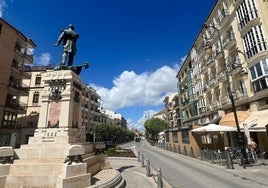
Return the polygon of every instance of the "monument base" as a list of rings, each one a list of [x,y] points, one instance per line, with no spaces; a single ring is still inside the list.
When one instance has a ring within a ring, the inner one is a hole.
[[[51,137],[49,141],[47,137],[40,137],[40,132],[43,132],[46,136],[46,130],[41,129],[36,131],[35,136],[29,139],[29,145],[22,145],[20,149],[15,149],[15,159],[13,164],[7,164],[0,166],[1,171],[0,176],[0,187],[11,188],[19,188],[23,187],[32,188],[79,188],[90,187],[91,183],[91,175],[93,175],[104,169],[111,168],[105,154],[96,154],[96,144],[98,148],[104,148],[105,144],[96,143],[82,142],[68,143],[68,134],[72,134],[74,130],[70,129],[68,131],[63,128],[58,128],[54,130],[60,132],[64,131],[67,136],[60,136],[60,138]]]
[[[71,70],[59,70],[57,71],[48,71],[42,75],[44,83],[44,89],[41,96],[41,105],[38,123],[38,127],[35,131],[34,136],[29,138],[29,144],[23,145],[19,149],[15,149],[14,156],[15,161],[9,159],[13,156],[13,148],[4,148],[0,153],[1,158],[1,153],[8,158],[4,160],[8,163],[3,166],[0,165],[0,187],[11,188],[83,188],[91,186],[91,176],[94,175],[104,169],[110,168],[109,162],[106,161],[106,154],[97,154],[106,147],[104,144],[86,142],[86,128],[81,117],[89,111],[85,107],[85,103],[90,100],[83,95],[85,87],[80,77]]]

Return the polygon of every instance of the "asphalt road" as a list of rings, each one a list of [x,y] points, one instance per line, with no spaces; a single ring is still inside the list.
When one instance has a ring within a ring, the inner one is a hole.
[[[129,143],[129,145],[124,147],[132,148],[144,155],[144,160],[149,159],[152,168],[156,169],[160,168],[162,172],[164,178],[172,187],[177,188],[189,188],[187,187],[210,188],[214,187],[221,188],[244,188],[251,187],[258,188],[267,187],[268,183],[264,184],[261,182],[255,181],[254,178],[250,179],[244,178],[228,172],[224,167],[218,166],[214,166],[202,161],[160,149],[151,146],[147,141],[143,140],[140,142],[135,142]]]

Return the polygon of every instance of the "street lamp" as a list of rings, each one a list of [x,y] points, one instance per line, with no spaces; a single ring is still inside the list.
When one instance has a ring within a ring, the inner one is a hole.
[[[225,69],[226,67],[225,73],[227,80],[228,87],[227,89],[229,97],[231,102],[232,108],[233,114],[234,112],[234,117],[237,130],[237,138],[238,146],[241,150],[242,154],[241,162],[244,168],[245,168],[245,164],[249,164],[245,146],[245,142],[244,137],[240,129],[238,120],[236,108],[234,100],[234,97],[231,88],[231,84],[228,71],[228,66],[229,66],[227,61],[225,55],[221,39],[220,31],[214,25],[210,25],[204,24],[204,28],[213,28],[217,33],[217,35],[219,40],[220,50],[220,54],[221,52],[225,65]],[[205,51],[209,53],[213,52],[212,51],[212,47],[209,41],[208,41],[205,46]],[[244,76],[248,74],[246,70],[246,69],[241,66],[240,72],[240,76]],[[236,52],[244,54],[242,52],[238,50],[238,51]]]

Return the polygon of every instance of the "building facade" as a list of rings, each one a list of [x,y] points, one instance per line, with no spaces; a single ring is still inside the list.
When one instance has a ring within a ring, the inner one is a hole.
[[[18,143],[17,137],[20,129],[19,124],[17,120],[18,114],[26,114],[26,104],[21,102],[21,96],[28,96],[29,91],[29,87],[23,84],[22,79],[30,79],[30,75],[24,71],[26,64],[33,64],[33,51],[36,46],[34,42],[4,20],[0,17],[0,63],[1,67],[0,72],[0,123],[0,146],[9,145],[15,147]]]
[[[29,87],[29,94],[21,97],[21,101],[27,106],[25,115],[24,113],[18,116],[18,122],[20,129],[20,134],[18,134],[17,140],[19,140],[20,145],[23,144],[27,144],[28,142],[29,137],[34,135],[34,131],[37,127],[38,123],[39,115],[41,104],[41,95],[43,91],[44,87],[44,84],[42,78],[42,74],[51,69],[51,67],[49,66],[29,66],[24,70],[30,75],[30,79],[23,79],[23,84],[28,85]]]
[[[240,127],[243,122],[247,122],[247,117],[243,117],[239,114],[250,114],[258,112],[268,115],[268,46],[267,42],[268,38],[268,2],[255,0],[217,0],[206,20],[204,27],[201,28],[182,66],[177,75],[178,83],[179,107],[180,111],[181,125],[187,129],[189,138],[192,137],[192,129],[199,126],[203,126],[211,123],[224,124],[228,114],[232,114],[234,109],[230,97],[230,93],[233,97]],[[264,121],[259,117],[256,125],[259,129],[254,131],[253,126],[248,121],[248,125],[252,127],[250,134],[257,141],[261,151],[268,151],[267,145],[268,141]],[[236,126],[234,115],[232,115],[231,121],[228,121],[228,126]],[[208,147],[201,139],[196,139],[199,143],[199,148]],[[241,74],[248,73],[246,77]]]

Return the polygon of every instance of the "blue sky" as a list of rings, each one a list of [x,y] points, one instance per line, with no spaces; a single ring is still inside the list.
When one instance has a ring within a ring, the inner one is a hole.
[[[60,63],[62,48],[54,46],[61,29],[71,24],[75,25],[75,30],[80,36],[77,43],[77,53],[75,57],[74,65],[80,65],[86,61],[90,63],[90,68],[80,74],[85,83],[94,87],[102,98],[103,107],[120,114],[127,119],[129,128],[143,129],[143,123],[147,117],[164,108],[163,101],[164,97],[170,93],[177,91],[177,81],[175,77],[184,58],[187,54],[201,27],[208,16],[216,0],[195,1],[167,0],[65,0],[48,0],[44,1],[32,0],[0,0],[0,16],[35,42],[37,46],[34,52],[35,57],[34,65],[44,65],[48,64],[55,65]]]

